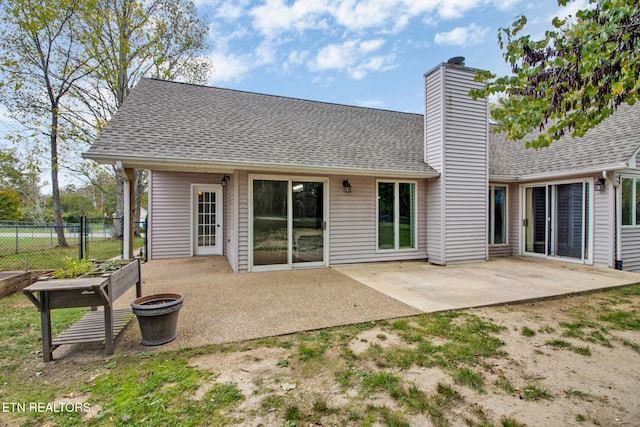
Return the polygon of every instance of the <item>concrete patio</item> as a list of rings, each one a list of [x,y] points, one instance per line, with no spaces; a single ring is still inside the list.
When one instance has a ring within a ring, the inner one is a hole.
[[[421,262],[383,263],[356,265],[333,268],[238,274],[233,274],[225,257],[201,257],[150,261],[142,266],[143,295],[162,292],[177,292],[184,295],[185,301],[180,314],[176,341],[157,347],[145,347],[140,344],[140,332],[134,319],[116,341],[116,353],[126,351],[166,350],[232,342],[370,321],[403,317],[429,312],[529,301],[623,286],[640,282],[640,274],[574,264],[519,257],[493,259],[489,262],[440,267]],[[135,297],[132,290],[118,299],[117,306],[126,307]],[[55,352],[61,356],[68,351],[62,347]]]
[[[442,267],[423,262],[380,263],[368,265],[355,265],[334,268],[337,271],[424,312],[432,312],[525,302],[614,288],[640,282],[640,274],[624,271],[587,266],[582,264],[553,261],[528,257],[497,257],[487,262],[452,265]]]

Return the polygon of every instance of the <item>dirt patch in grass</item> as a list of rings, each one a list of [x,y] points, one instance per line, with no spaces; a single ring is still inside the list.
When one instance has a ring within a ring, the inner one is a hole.
[[[392,321],[374,322],[238,343],[185,350],[119,354],[106,358],[86,348],[76,348],[63,360],[44,365],[33,351],[37,343],[21,355],[13,343],[20,336],[4,336],[3,343],[13,350],[1,358],[0,398],[4,402],[69,402],[90,405],[88,413],[0,413],[0,425],[134,425],[162,423],[166,425],[317,426],[537,426],[560,425],[634,426],[640,418],[640,286],[613,291],[535,303],[418,316]],[[34,321],[24,320],[29,337],[34,337]]]

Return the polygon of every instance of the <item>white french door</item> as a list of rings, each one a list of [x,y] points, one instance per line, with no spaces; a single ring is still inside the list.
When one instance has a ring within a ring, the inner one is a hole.
[[[192,239],[193,255],[222,255],[223,215],[222,185],[209,184],[192,184]]]
[[[524,187],[523,192],[523,253],[531,255],[540,255],[548,257],[567,259],[586,263],[590,262],[591,223],[590,191],[591,187],[589,181],[574,182]]]

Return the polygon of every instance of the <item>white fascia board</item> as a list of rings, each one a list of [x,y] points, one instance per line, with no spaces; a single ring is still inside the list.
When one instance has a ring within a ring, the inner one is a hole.
[[[202,172],[231,173],[236,170],[275,172],[300,173],[344,174],[366,176],[372,176],[406,178],[434,178],[440,176],[438,172],[403,171],[393,170],[348,168],[313,166],[285,164],[272,164],[248,162],[236,162],[214,161],[206,163],[201,160],[182,159],[178,161],[174,160],[152,159],[116,156],[86,156],[82,157],[101,163],[108,163],[113,164],[119,161],[129,168],[157,170],[198,171]]]
[[[512,182],[545,181],[575,176],[579,176],[591,174],[596,174],[600,175],[604,171],[608,171],[628,169],[629,165],[625,162],[620,164],[604,165],[603,166],[557,172],[550,172],[538,174],[534,174],[515,176],[517,177],[500,175],[490,175],[490,182]]]

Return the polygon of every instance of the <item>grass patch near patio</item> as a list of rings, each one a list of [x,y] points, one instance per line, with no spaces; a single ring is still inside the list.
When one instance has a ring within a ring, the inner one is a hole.
[[[547,314],[531,320],[531,314],[519,314],[519,306],[509,306],[509,316],[519,316],[507,326],[478,310],[439,313],[325,329],[235,343],[163,352],[161,347],[146,348],[144,352],[124,351],[116,345],[115,356],[73,354],[49,364],[41,363],[39,312],[22,294],[0,300],[0,400],[7,402],[54,402],[68,395],[91,407],[90,415],[78,412],[46,413],[0,413],[0,424],[86,426],[191,425],[262,425],[269,426],[348,425],[356,427],[380,426],[463,425],[484,427],[542,425],[544,419],[520,419],[517,408],[566,406],[566,419],[575,420],[578,414],[589,414],[589,420],[604,426],[621,404],[611,388],[606,399],[588,383],[579,383],[546,381],[556,375],[546,364],[558,358],[561,370],[596,364],[599,352],[619,351],[637,357],[632,345],[640,340],[635,328],[640,292],[628,289],[536,303],[535,309]],[[79,318],[84,310],[54,310],[54,326],[61,328]],[[572,351],[598,348],[588,357],[570,356],[571,362],[566,362],[569,353],[544,349],[543,344]],[[530,351],[520,358],[508,353],[507,339],[515,339]],[[504,410],[486,402],[505,401]],[[614,335],[622,330],[629,345]],[[543,416],[542,411],[529,410],[524,413]],[[536,333],[521,334],[525,327]]]

